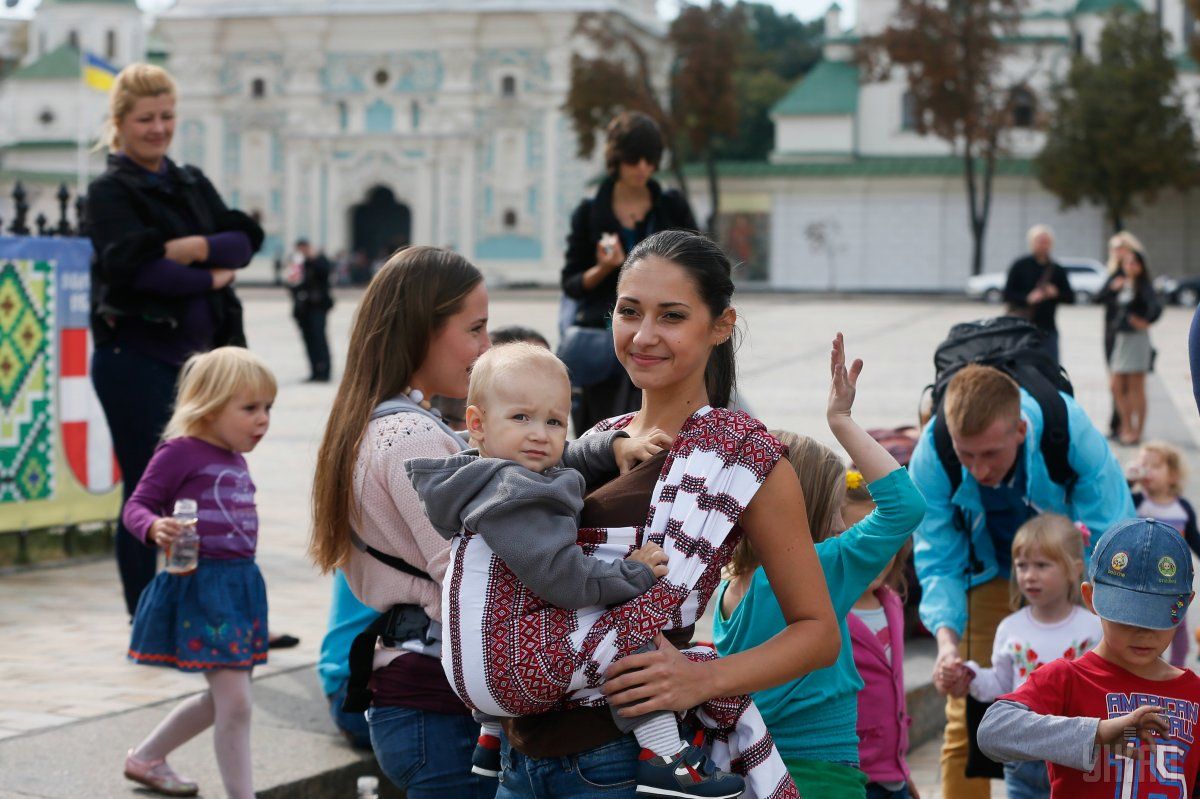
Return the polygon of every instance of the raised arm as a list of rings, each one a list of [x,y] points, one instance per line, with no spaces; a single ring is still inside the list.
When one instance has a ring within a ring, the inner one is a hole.
[[[895,458],[853,420],[851,413],[856,394],[857,382],[863,368],[863,360],[857,359],[847,368],[843,334],[838,332],[832,343],[830,366],[831,372],[831,386],[827,409],[827,421],[831,431],[862,474],[867,483],[873,483],[901,467]]]

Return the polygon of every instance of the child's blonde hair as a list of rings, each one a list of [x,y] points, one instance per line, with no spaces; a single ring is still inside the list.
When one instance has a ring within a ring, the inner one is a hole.
[[[809,529],[814,543],[819,543],[830,536],[834,520],[846,496],[846,464],[837,453],[814,439],[788,431],[774,430],[770,433],[787,447],[788,459],[799,480],[804,498]],[[727,573],[731,577],[741,576],[752,572],[761,565],[748,540],[744,538],[735,547]]]
[[[1164,441],[1152,441],[1143,445],[1139,452],[1139,456],[1146,453],[1155,454],[1162,458],[1172,479],[1169,489],[1178,497],[1182,495],[1187,476],[1187,468],[1182,451],[1177,447]]]
[[[137,101],[144,98],[165,95],[177,96],[175,81],[164,68],[145,63],[133,63],[122,69],[115,78],[109,93],[109,109],[99,147],[107,146],[110,151],[117,151],[121,149],[119,127],[124,117],[130,113]]]
[[[511,378],[515,371],[529,369],[551,376],[557,376],[569,387],[569,376],[566,366],[546,347],[522,341],[518,341],[492,347],[481,355],[472,366],[466,405],[482,406],[488,392],[502,376]]]
[[[240,392],[247,391],[259,395],[268,395],[273,399],[277,392],[277,384],[274,375],[263,360],[246,349],[240,347],[226,346],[190,357],[181,371],[174,411],[163,436],[164,440],[184,436],[191,436],[203,431],[207,417],[218,412]]]
[[[1080,588],[1084,564],[1084,544],[1082,531],[1067,517],[1053,513],[1043,513],[1028,520],[1019,528],[1013,540],[1011,551],[1013,563],[1018,558],[1036,552],[1060,564],[1068,576],[1070,601],[1074,604],[1082,604]],[[1010,607],[1017,611],[1023,604],[1023,597],[1019,589],[1015,566],[1011,569],[1010,586]]]

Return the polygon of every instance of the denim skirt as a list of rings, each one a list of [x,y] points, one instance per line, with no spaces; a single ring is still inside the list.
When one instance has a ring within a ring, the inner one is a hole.
[[[128,657],[136,663],[173,667],[184,672],[201,672],[219,669],[248,670],[267,661],[267,600],[264,580],[253,558],[227,559],[202,559],[194,572],[183,576],[161,571],[142,594],[135,614]]]

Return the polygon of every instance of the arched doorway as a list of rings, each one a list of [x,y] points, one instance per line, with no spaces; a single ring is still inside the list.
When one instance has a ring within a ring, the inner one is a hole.
[[[393,251],[411,242],[411,212],[408,206],[397,201],[392,191],[385,186],[376,186],[368,190],[363,201],[351,208],[352,250],[356,261],[372,264],[387,258]]]

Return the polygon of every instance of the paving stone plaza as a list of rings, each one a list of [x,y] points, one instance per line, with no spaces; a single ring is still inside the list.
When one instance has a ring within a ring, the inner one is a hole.
[[[146,714],[145,707],[200,689],[201,679],[172,671],[135,667],[124,660],[129,628],[112,559],[78,565],[0,574],[0,796],[129,796],[119,776],[120,758],[134,739],[90,731],[126,729],[151,722],[163,709]],[[747,294],[738,299],[744,337],[739,356],[741,391],[755,413],[772,427],[794,430],[833,443],[824,421],[830,339],[837,330],[845,332],[849,354],[867,361],[854,414],[865,427],[888,427],[914,422],[920,390],[931,380],[933,349],[954,322],[989,315],[994,307],[943,298]],[[312,736],[284,751],[272,745],[273,729],[283,728],[271,708],[305,700],[283,691],[289,673],[308,680],[326,622],[330,584],[305,559],[309,492],[315,454],[335,385],[301,383],[308,370],[288,301],[282,289],[242,289],[250,346],[269,361],[281,382],[270,434],[248,458],[255,483],[261,526],[258,560],[268,581],[271,629],[301,637],[299,648],[271,653],[270,664],[256,672],[258,708],[255,721],[255,768],[267,774],[287,758],[358,763],[334,736]],[[1149,437],[1173,440],[1195,461],[1200,424],[1191,396],[1186,347],[1190,311],[1170,307],[1152,333],[1159,354],[1157,371],[1149,380]],[[1095,421],[1107,418],[1109,400],[1101,347],[1101,309],[1073,306],[1059,311],[1063,358],[1082,404]],[[554,340],[558,295],[550,291],[492,293],[490,327],[519,323],[537,328]],[[179,751],[180,769],[204,779],[211,797],[219,793],[208,733]],[[329,321],[336,373],[341,367],[357,293],[342,293]],[[936,796],[936,741],[914,752],[912,762],[924,797]],[[30,752],[62,777],[60,781],[31,774]],[[910,661],[909,683],[928,681],[928,660]],[[318,698],[306,711],[318,728],[325,715]],[[1190,496],[1200,496],[1200,482],[1192,479]]]

